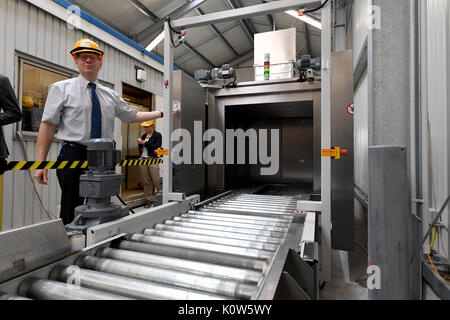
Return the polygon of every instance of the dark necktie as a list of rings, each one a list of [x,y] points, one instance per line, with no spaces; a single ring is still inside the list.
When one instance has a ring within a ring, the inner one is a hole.
[[[98,97],[96,93],[96,84],[94,83],[90,83],[91,92],[92,98],[92,108],[91,129],[91,139],[97,139],[102,137],[102,129],[101,112],[100,103]]]

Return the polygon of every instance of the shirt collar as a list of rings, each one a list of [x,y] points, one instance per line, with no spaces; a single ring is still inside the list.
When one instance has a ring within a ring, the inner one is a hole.
[[[86,87],[88,87],[89,83],[91,83],[90,81],[85,78],[80,74],[78,77],[78,79],[81,83],[83,88]],[[96,84],[97,88],[99,84],[98,79],[93,82]]]

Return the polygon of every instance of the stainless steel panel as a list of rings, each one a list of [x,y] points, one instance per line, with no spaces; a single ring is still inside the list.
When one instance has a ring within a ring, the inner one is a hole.
[[[416,222],[414,217],[410,214],[407,160],[408,152],[405,147],[388,146],[390,147],[369,147],[369,171],[370,179],[369,190],[371,197],[369,202],[368,241],[369,246],[368,251],[371,264],[381,267],[381,290],[369,290],[369,298],[374,300],[381,299],[414,299],[414,293],[411,284],[413,264],[409,264],[411,256],[415,249],[414,244],[409,242],[409,234],[414,231],[407,225],[412,221]]]
[[[282,119],[282,142],[281,149],[282,155],[281,159],[282,183],[313,183],[313,118],[300,118],[298,119]]]
[[[70,254],[71,247],[62,220],[58,219],[0,233],[0,283],[18,276],[45,265],[63,258]]]
[[[343,157],[339,160],[332,160],[331,165],[331,208],[332,234],[332,246],[334,249],[352,251],[354,247],[354,198],[353,194],[354,186],[354,151],[353,128],[353,117],[347,113],[346,106],[353,102],[353,87],[352,50],[347,51],[333,52],[331,58],[331,99],[332,109],[331,114],[332,146],[339,147],[348,150],[348,155]]]
[[[205,172],[206,168],[204,162],[200,164],[194,164],[194,145],[195,141],[194,132],[194,121],[201,121],[202,125],[201,135],[205,130],[205,124],[206,108],[205,110],[206,95],[205,90],[199,86],[196,82],[180,70],[173,72],[174,82],[174,88],[173,99],[181,103],[182,112],[174,116],[174,123],[173,130],[181,128],[189,131],[192,137],[191,152],[192,158],[190,164],[173,165],[175,178],[174,176],[173,184],[174,192],[183,192],[187,195],[198,194],[203,195],[205,192]]]
[[[260,33],[254,35],[254,65],[259,66],[254,70],[255,74],[255,80],[260,81],[264,80],[264,58],[265,54],[270,54],[270,79],[284,79],[294,77],[292,64],[283,64],[290,61],[296,62],[296,28],[289,28],[291,29],[286,29],[268,32]],[[282,63],[282,65],[273,65]]]

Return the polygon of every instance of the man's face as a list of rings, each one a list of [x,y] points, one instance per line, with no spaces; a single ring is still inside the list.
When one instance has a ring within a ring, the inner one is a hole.
[[[77,67],[82,75],[97,76],[102,66],[102,62],[99,55],[92,53],[80,53],[76,58],[76,63]]]

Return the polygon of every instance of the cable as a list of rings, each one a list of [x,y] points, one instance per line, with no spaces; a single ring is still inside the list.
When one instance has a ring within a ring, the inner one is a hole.
[[[440,242],[442,246],[442,249],[449,263],[450,261],[449,257],[445,249],[445,245],[444,245],[442,237],[442,232],[441,227],[438,223],[438,229]]]
[[[54,216],[43,207],[42,201],[36,189],[35,183],[31,175],[31,171],[28,171],[28,175],[33,188],[33,193],[36,199],[40,209],[42,215],[48,220],[53,220],[58,218]],[[17,131],[17,133],[22,144],[22,150],[24,154],[25,160],[28,161],[28,154],[25,142],[21,131]]]
[[[367,257],[368,257],[368,253],[367,251],[362,245],[355,241],[354,243],[363,251],[366,256]]]
[[[128,206],[121,197],[117,194],[116,193],[116,197],[120,200],[122,204],[128,207]],[[130,208],[129,209],[133,214],[136,212],[134,211]]]
[[[445,281],[449,284],[450,284],[450,282],[446,279],[450,279],[447,275],[442,274],[438,271],[434,265],[430,255],[428,255],[429,260],[431,264],[431,265],[437,274],[438,274],[442,277],[443,277]]]
[[[411,263],[415,255],[418,253],[430,234],[431,230],[433,229],[437,222],[440,218],[442,214],[447,206],[450,200],[450,195],[449,195],[441,208],[438,213],[436,217],[433,221],[430,227],[423,238],[421,242],[419,247],[416,250],[412,256],[410,260],[410,264]]]
[[[434,229],[432,241],[430,244],[430,250],[433,249],[435,243],[436,237],[437,229],[438,228],[434,227],[433,231]]]
[[[329,1],[330,0],[326,0],[325,2],[320,5],[322,6],[319,6],[319,7],[315,9],[305,10],[304,9],[303,14],[310,13],[317,11],[323,8]]]
[[[170,17],[167,17],[167,21],[170,29],[171,30],[170,35],[170,39],[173,46],[175,48],[179,47],[183,42],[178,43],[178,45],[175,45],[173,40],[172,33],[173,32],[181,35],[181,32],[178,31],[174,29],[173,28],[171,25],[170,21]]]

